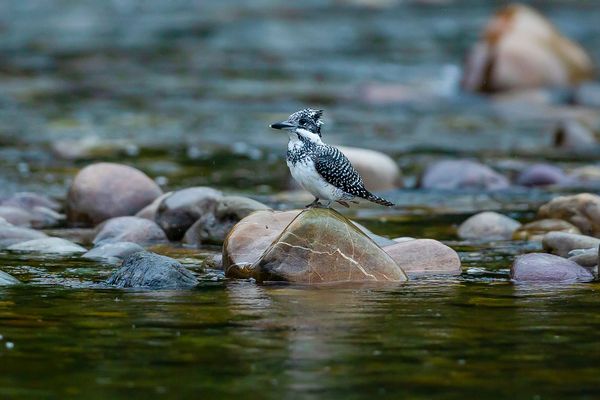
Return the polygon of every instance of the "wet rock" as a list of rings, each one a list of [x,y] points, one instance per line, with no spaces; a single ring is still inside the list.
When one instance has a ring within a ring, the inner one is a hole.
[[[14,226],[7,223],[0,225],[0,249],[3,249],[15,244],[28,241],[35,239],[39,239],[48,237],[42,232],[37,231],[32,229]]]
[[[186,289],[194,287],[198,284],[197,278],[177,261],[171,258],[148,252],[139,252],[131,254],[125,258],[121,267],[107,280],[107,284],[116,286],[122,288],[167,289]]]
[[[131,242],[144,245],[162,243],[168,241],[165,233],[155,222],[142,218],[130,216],[111,218],[100,225],[97,229],[97,233],[93,241],[94,244],[104,243]]]
[[[510,278],[517,282],[560,282],[564,283],[581,282],[586,282],[594,279],[593,274],[585,268],[570,260],[555,255],[540,253],[532,253],[519,256],[514,261],[510,271]]]
[[[1,200],[0,205],[5,206],[9,206],[21,208],[27,210],[33,209],[36,207],[41,207],[56,211],[59,211],[61,207],[59,203],[50,198],[40,194],[29,192],[19,192]]]
[[[302,211],[283,231],[252,267],[254,277],[259,281],[283,280],[290,282],[309,284],[339,282],[397,282],[406,280],[405,274],[389,256],[346,218],[332,209],[315,208]],[[239,276],[236,266],[229,266],[225,271],[227,276]]]
[[[586,249],[579,249],[570,251],[568,259],[584,267],[589,268],[593,268],[599,264],[599,247],[593,247]]]
[[[365,186],[372,191],[385,191],[403,187],[401,172],[395,161],[389,156],[383,153],[376,151],[367,149],[352,147],[345,147],[337,146],[346,156],[354,167],[359,173],[363,179]]]
[[[566,220],[580,229],[582,233],[594,236],[600,236],[600,196],[588,193],[582,193],[577,195],[561,196],[553,199],[539,208],[538,215],[539,218],[554,218]]]
[[[170,240],[180,240],[186,232],[198,219],[204,215],[214,213],[219,200],[222,198],[221,192],[208,187],[193,187],[174,192],[160,203],[156,213],[156,221],[165,232]]]
[[[135,214],[136,217],[143,218],[153,221],[155,221],[156,217],[156,213],[158,208],[160,204],[166,197],[170,196],[174,192],[168,192],[163,194],[158,197],[148,205]]]
[[[1,271],[0,272],[0,286],[4,286],[18,284],[20,283],[20,281],[9,274],[5,272]]]
[[[546,86],[568,86],[593,77],[593,65],[590,58],[582,48],[562,35],[552,24],[536,11],[526,6],[517,4],[508,6],[498,12],[487,25],[482,38],[472,49],[467,59],[462,82],[464,88],[471,91],[490,92]]]
[[[557,232],[563,232],[577,234],[581,233],[579,229],[570,223],[566,221],[558,219],[544,219],[531,222],[523,225],[514,232],[513,236],[513,240],[518,240],[541,241],[544,235],[550,232],[556,231]]]
[[[593,132],[587,126],[576,120],[568,120],[560,123],[557,128],[554,134],[554,147],[569,150],[587,150],[591,147],[596,146],[598,142]]]
[[[561,232],[550,232],[544,236],[542,242],[543,248],[547,251],[558,255],[562,257],[568,256],[569,252],[576,249],[585,249],[593,247],[598,247],[600,244],[600,239],[588,236]]]
[[[217,255],[210,256],[205,259],[203,263],[203,267],[207,269],[223,270],[223,261],[222,254],[215,254]]]
[[[67,209],[68,221],[75,226],[92,226],[113,217],[133,215],[161,195],[162,191],[157,184],[142,172],[134,168],[125,165],[110,163],[97,163],[86,167],[77,174],[69,190],[67,202]]]
[[[256,263],[260,257],[264,252],[274,241],[300,212],[299,210],[293,210],[284,212],[268,211],[259,211],[251,214],[247,217],[243,219],[231,229],[224,242],[223,249],[223,267],[225,271],[230,270],[229,274],[244,278],[252,277],[253,273],[252,265]]]
[[[547,164],[535,164],[530,166],[520,173],[516,182],[519,185],[529,187],[555,185],[567,184],[570,180],[561,169],[555,166]]]
[[[222,244],[232,227],[242,219],[255,211],[271,209],[269,207],[255,200],[241,196],[226,196],[218,200],[213,212],[209,212],[203,215],[188,229],[183,238],[183,242],[187,244],[198,246],[203,243]]]
[[[116,243],[103,243],[82,255],[83,258],[114,264],[118,263],[131,254],[145,250],[142,247],[135,243],[129,242],[118,242]]]
[[[396,243],[390,246],[382,247],[402,269],[409,277],[415,276],[432,275],[457,275],[461,273],[461,263],[458,254],[451,248],[438,241],[430,239],[415,239]]]
[[[51,237],[47,237],[45,238],[35,239],[15,244],[8,247],[7,250],[12,251],[49,254],[57,254],[62,255],[82,253],[88,252],[85,248],[67,240],[61,238]]]
[[[472,216],[463,222],[458,229],[458,236],[462,239],[491,240],[508,240],[512,238],[513,234],[521,225],[518,221],[498,213],[489,211],[479,213]]]
[[[429,166],[424,173],[420,181],[420,187],[427,189],[441,189],[445,190],[460,189],[476,189],[495,190],[504,189],[509,187],[509,183],[508,179],[483,164],[469,160],[443,160]]]

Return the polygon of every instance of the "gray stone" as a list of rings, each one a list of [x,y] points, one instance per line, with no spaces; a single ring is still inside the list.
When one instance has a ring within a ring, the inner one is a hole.
[[[417,239],[399,242],[383,248],[409,277],[429,275],[457,275],[461,273],[461,262],[457,253],[451,248],[438,241],[430,239]]]
[[[23,227],[31,227],[34,216],[29,212],[21,208],[12,206],[0,206],[0,217],[4,218],[7,222],[13,225]]]
[[[575,100],[576,104],[582,105],[587,107],[600,108],[600,84],[596,82],[586,82],[585,84],[579,85],[575,93]]]
[[[263,210],[269,210],[269,207],[259,202],[252,199],[240,196],[226,196],[218,200],[217,204],[213,212],[209,212],[201,216],[187,231],[183,239],[184,243],[197,246],[208,243],[213,244],[222,244],[232,227],[242,219],[253,212]]]
[[[517,282],[559,282],[563,283],[584,282],[590,281],[594,279],[593,274],[585,268],[574,262],[561,257],[549,254],[539,253],[532,253],[516,257],[511,268],[510,273],[511,279]]]
[[[592,148],[598,144],[598,142],[591,130],[580,122],[576,120],[568,120],[560,123],[557,128],[554,134],[554,146],[558,148],[569,150],[589,150],[591,146]]]
[[[569,183],[571,180],[565,174],[562,169],[552,165],[546,164],[535,164],[530,166],[520,173],[516,182],[519,185],[529,187],[555,185],[561,185]]]
[[[510,240],[515,232],[521,225],[518,221],[498,213],[489,211],[479,213],[472,216],[463,222],[458,229],[458,236],[463,239],[490,240]]]
[[[130,216],[120,217],[112,218],[99,225],[97,229],[97,233],[93,241],[95,245],[102,243],[131,242],[143,245],[155,244],[160,243],[167,242],[168,240],[164,232],[155,222],[142,218]]]
[[[48,236],[42,232],[37,231],[32,229],[14,226],[9,224],[2,224],[0,227],[0,249],[3,249],[12,245],[23,242],[31,240],[36,239],[46,238]]]
[[[156,221],[160,227],[164,230],[170,240],[180,240],[184,236],[186,232],[198,219],[204,215],[214,213],[218,202],[222,196],[221,192],[208,187],[194,187],[180,190],[179,190],[166,197],[160,204],[156,213]]]
[[[544,235],[550,232],[563,232],[577,234],[581,233],[579,229],[570,223],[566,221],[558,219],[543,219],[541,220],[533,221],[521,226],[521,227],[514,232],[513,236],[513,240],[542,241]]]
[[[140,252],[131,254],[125,258],[121,267],[107,280],[107,284],[122,288],[166,289],[186,289],[194,287],[198,284],[198,280],[190,271],[186,269],[177,261],[171,258],[148,252]]]
[[[145,207],[135,214],[136,217],[143,218],[153,221],[155,221],[156,217],[156,213],[158,208],[160,204],[166,197],[170,196],[174,192],[167,192],[158,197],[151,203]]]
[[[90,165],[80,171],[75,178],[69,190],[67,202],[67,213],[70,224],[76,226],[94,226],[101,222],[113,217],[133,215],[149,204],[163,193],[157,184],[142,172],[134,168],[125,165],[110,163],[100,163]]]
[[[562,232],[550,232],[543,237],[542,242],[543,248],[547,251],[558,255],[562,257],[568,256],[569,252],[576,249],[585,249],[600,246],[600,239],[584,235],[574,234]]]
[[[0,272],[0,286],[4,286],[18,284],[20,283],[20,281],[9,274],[5,272],[1,271]]]
[[[70,254],[85,253],[87,250],[81,246],[61,238],[51,237],[31,240],[14,244],[8,247],[7,250],[12,251],[36,253],[49,254],[58,254],[63,255]]]
[[[29,210],[38,207],[47,208],[54,211],[59,211],[61,207],[59,203],[52,199],[40,194],[29,192],[18,192],[0,201],[0,205],[5,206],[11,206]]]
[[[593,247],[588,249],[581,249],[573,250],[569,252],[569,260],[573,261],[582,266],[588,268],[592,268],[599,264],[599,247]]]
[[[473,189],[496,190],[508,188],[510,185],[508,179],[490,168],[480,163],[470,160],[447,160],[437,162],[427,168],[420,180],[420,187],[427,189],[439,189],[443,190],[464,189]]]
[[[115,243],[103,243],[82,255],[83,258],[115,264],[120,262],[129,255],[137,252],[144,251],[142,247],[135,243],[129,242],[119,242]]]

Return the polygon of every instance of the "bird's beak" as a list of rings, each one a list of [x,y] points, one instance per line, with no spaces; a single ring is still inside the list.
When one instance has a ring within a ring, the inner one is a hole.
[[[296,126],[287,121],[281,121],[283,122],[274,123],[270,125],[270,128],[282,130],[290,130],[296,128]]]

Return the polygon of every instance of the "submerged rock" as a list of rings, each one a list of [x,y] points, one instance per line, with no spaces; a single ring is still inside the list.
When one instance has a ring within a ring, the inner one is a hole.
[[[510,185],[508,179],[483,164],[470,160],[444,160],[428,166],[420,180],[420,187],[427,189],[440,189],[444,190],[461,189],[473,189],[496,190],[508,188]]]
[[[92,226],[113,217],[133,215],[149,204],[156,198],[161,195],[162,191],[157,184],[142,172],[134,168],[125,165],[110,163],[96,163],[88,166],[80,171],[75,178],[69,190],[67,201],[67,209],[68,221],[74,226]]]
[[[550,232],[561,232],[577,234],[581,233],[579,229],[570,223],[566,221],[558,219],[543,219],[524,224],[513,233],[513,240],[518,240],[541,241],[544,235]]]
[[[97,246],[82,255],[83,258],[115,264],[120,262],[129,255],[137,252],[144,251],[142,247],[135,243],[129,242],[118,242],[116,243],[104,243]]]
[[[316,283],[347,282],[399,282],[407,279],[405,274],[392,258],[342,215],[331,209],[312,208],[302,211],[284,230],[252,266],[252,275],[259,281],[283,280],[290,282],[311,284]],[[236,265],[229,265],[225,272],[229,276],[239,276]],[[224,252],[224,259],[228,256]]]
[[[8,247],[7,250],[12,251],[37,253],[48,254],[58,254],[62,255],[71,254],[84,253],[88,251],[85,248],[67,240],[61,238],[51,237],[47,237],[45,238],[35,239],[15,244]]]
[[[5,272],[1,271],[0,272],[0,286],[4,286],[18,284],[20,283],[20,281],[9,274]]]
[[[600,196],[588,193],[581,193],[581,194],[566,196],[561,196],[553,199],[539,208],[538,215],[541,218],[554,218],[566,220],[580,229],[583,234],[595,236],[600,236]]]
[[[547,164],[535,164],[530,166],[520,173],[516,182],[519,185],[529,187],[567,184],[570,180],[561,169],[555,166]]]
[[[451,248],[438,241],[430,239],[415,239],[402,241],[389,246],[383,247],[384,251],[389,254],[396,263],[410,277],[414,276],[433,275],[459,275],[461,272],[461,262],[457,253]]]
[[[487,25],[482,38],[473,48],[468,56],[463,75],[463,87],[472,91],[491,92],[545,86],[568,86],[592,78],[594,70],[591,59],[580,46],[566,38],[546,19],[532,8],[518,4],[507,6],[498,12]]]
[[[487,211],[476,214],[472,216],[463,222],[458,229],[458,235],[461,239],[492,240],[508,240],[512,238],[514,232],[521,226],[520,222],[496,212]]]
[[[222,197],[222,193],[214,189],[207,187],[193,187],[176,191],[162,201],[158,207],[156,214],[156,221],[160,227],[164,230],[170,240],[180,240],[191,226],[202,216],[214,212],[218,202]]]
[[[23,242],[29,241],[29,240],[45,238],[48,236],[42,232],[27,228],[19,227],[7,223],[5,224],[0,224],[0,249],[3,249],[12,245]]]
[[[586,282],[594,279],[593,274],[585,268],[574,262],[561,257],[549,254],[539,253],[532,253],[516,257],[510,271],[510,275],[511,279],[517,282],[561,282],[565,283],[578,282]]]
[[[186,232],[183,239],[184,243],[198,246],[203,243],[222,244],[232,227],[242,219],[255,211],[265,210],[269,210],[269,207],[259,202],[252,199],[240,196],[226,196],[218,200],[217,204],[213,212],[209,212],[201,216]]]
[[[569,252],[569,260],[573,261],[582,266],[588,268],[593,268],[599,264],[599,247],[591,247],[593,248],[573,250]]]
[[[107,280],[107,284],[123,288],[167,289],[186,289],[194,287],[198,284],[197,278],[177,261],[171,258],[153,253],[147,252],[138,252],[129,255],[125,258],[121,267]]]
[[[548,251],[563,257],[567,257],[570,251],[577,249],[585,249],[593,247],[598,247],[600,244],[600,239],[584,235],[573,234],[561,232],[550,232],[544,236],[542,242],[543,248]]]
[[[111,218],[100,225],[97,229],[97,233],[93,241],[94,244],[104,243],[129,242],[146,245],[167,242],[168,240],[163,230],[154,222],[147,219],[130,216]]]

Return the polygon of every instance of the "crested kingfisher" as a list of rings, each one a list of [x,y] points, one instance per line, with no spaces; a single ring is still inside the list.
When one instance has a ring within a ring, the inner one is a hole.
[[[321,130],[323,110],[303,109],[290,115],[287,120],[269,125],[271,128],[288,131],[289,137],[286,161],[293,177],[303,188],[315,196],[315,201],[306,207],[321,206],[319,200],[322,199],[326,201],[325,207],[330,207],[333,202],[337,202],[344,206],[349,207],[347,201],[353,201],[357,197],[385,206],[394,206],[394,204],[369,192],[364,186],[362,178],[344,154],[336,148],[326,144],[322,140]]]

